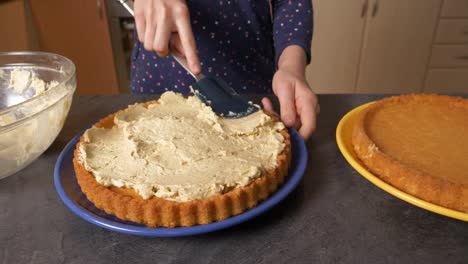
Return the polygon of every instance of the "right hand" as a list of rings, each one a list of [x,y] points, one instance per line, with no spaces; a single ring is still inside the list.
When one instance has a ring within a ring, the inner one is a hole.
[[[138,39],[144,44],[144,48],[149,51],[153,50],[157,52],[160,57],[165,57],[169,54],[170,44],[182,54],[186,57],[191,71],[196,74],[200,73],[201,69],[196,49],[196,45],[191,27],[188,7],[183,0],[135,0],[134,7],[135,19],[138,35]]]

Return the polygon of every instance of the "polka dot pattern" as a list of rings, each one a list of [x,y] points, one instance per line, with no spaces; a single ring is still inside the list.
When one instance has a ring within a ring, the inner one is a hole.
[[[192,27],[196,42],[203,74],[210,76],[221,78],[225,81],[239,93],[271,93],[271,81],[276,68],[276,63],[282,51],[289,45],[298,45],[304,48],[309,62],[310,58],[310,44],[312,36],[312,8],[310,0],[285,1],[279,0],[271,0],[272,14],[271,18],[269,1],[243,0],[194,0],[186,2],[190,12]],[[153,52],[146,51],[141,43],[136,39],[132,56],[130,89],[132,93],[162,93],[168,90],[188,94],[190,85],[196,81],[186,71],[171,58],[161,58]]]

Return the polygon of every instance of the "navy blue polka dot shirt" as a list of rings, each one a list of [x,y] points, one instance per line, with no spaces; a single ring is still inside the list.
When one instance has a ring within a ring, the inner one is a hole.
[[[272,80],[279,57],[284,49],[290,45],[298,45],[303,48],[307,56],[307,61],[310,62],[310,47],[313,29],[313,14],[311,0],[270,0],[233,0],[190,0],[186,2],[190,13],[191,22],[200,60],[202,71],[205,75],[221,78],[225,81],[239,93],[272,93]],[[157,56],[155,52],[145,50],[142,43],[136,39],[132,56],[130,89],[132,93],[162,93],[169,90],[185,94],[189,94],[189,86],[196,80],[171,58],[162,58]]]

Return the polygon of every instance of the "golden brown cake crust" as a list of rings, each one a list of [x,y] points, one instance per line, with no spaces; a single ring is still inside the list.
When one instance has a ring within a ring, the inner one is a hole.
[[[111,186],[106,187],[98,183],[95,178],[78,160],[78,148],[84,138],[81,138],[75,149],[73,162],[76,176],[82,191],[91,202],[98,208],[121,219],[144,224],[150,227],[166,227],[191,226],[209,223],[226,219],[254,207],[260,202],[264,200],[282,184],[288,172],[291,156],[290,136],[285,128],[281,133],[285,139],[285,147],[282,153],[278,156],[277,167],[256,179],[250,184],[207,199],[182,202],[169,201],[155,196],[145,200],[132,189]],[[114,124],[114,117],[120,111],[106,117],[95,124],[96,127],[111,128]],[[157,101],[142,103],[145,107],[151,104],[157,103]]]
[[[361,112],[353,131],[352,142],[355,151],[360,160],[365,164],[368,169],[384,181],[405,192],[421,199],[444,207],[463,212],[468,213],[468,184],[454,183],[450,181],[407,166],[393,157],[381,151],[376,145],[367,133],[366,128],[367,117],[374,111],[387,105],[403,103],[428,103],[437,101],[449,105],[454,108],[458,107],[468,109],[468,100],[460,97],[455,97],[436,95],[421,94],[419,95],[405,95],[387,98],[379,101],[371,105]]]

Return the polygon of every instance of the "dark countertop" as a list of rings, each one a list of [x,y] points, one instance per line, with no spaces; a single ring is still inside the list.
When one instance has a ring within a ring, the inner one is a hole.
[[[7,263],[334,263],[468,263],[468,223],[456,220],[420,209],[394,197],[370,183],[351,168],[341,155],[335,142],[335,129],[340,118],[348,111],[361,104],[382,97],[369,95],[319,95],[322,112],[318,119],[318,130],[308,144],[309,154],[308,166],[303,180],[295,191],[281,203],[256,219],[228,229],[208,234],[181,238],[153,238],[132,236],[109,231],[86,222],[71,212],[62,202],[55,191],[53,183],[53,170],[58,154],[72,137],[97,120],[136,101],[144,101],[155,97],[120,95],[116,96],[88,96],[76,97],[63,130],[51,147],[36,161],[20,172],[0,181],[0,263]],[[250,97],[257,102],[260,97]]]

